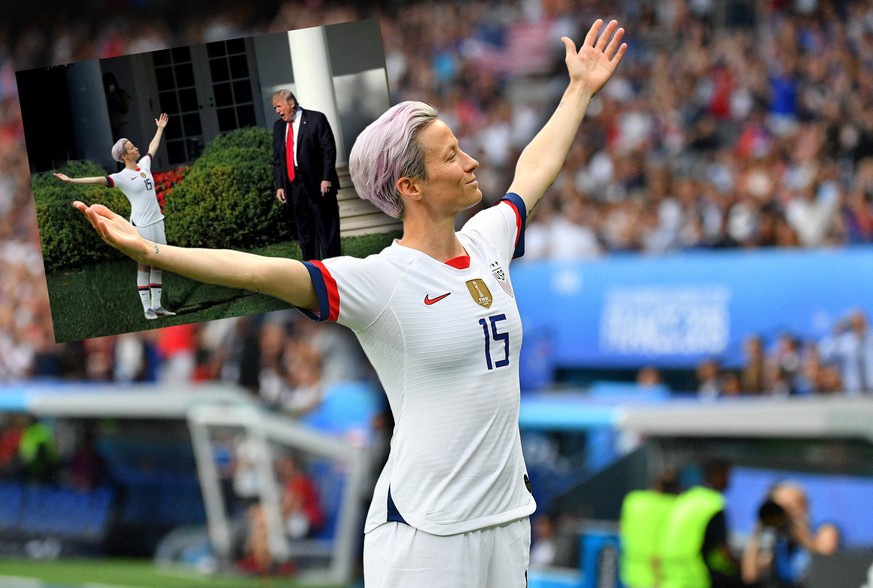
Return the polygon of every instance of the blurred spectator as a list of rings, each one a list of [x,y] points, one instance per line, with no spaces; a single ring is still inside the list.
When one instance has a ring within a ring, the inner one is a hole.
[[[720,395],[723,397],[736,397],[744,394],[743,386],[741,376],[736,371],[728,370],[721,373],[721,390]]]
[[[831,555],[838,550],[840,541],[839,529],[832,523],[824,523],[816,526],[811,521],[808,500],[803,487],[793,482],[782,482],[772,488],[759,510],[759,519],[754,532],[746,544],[742,559],[742,575],[746,582],[762,588],[801,588],[812,563],[811,554]]]
[[[341,327],[335,323],[319,324],[304,318],[295,312],[291,316],[294,322],[294,338],[312,348],[313,352],[320,356],[321,378],[325,387],[341,382],[345,382],[369,378],[371,370],[361,348],[353,334],[347,329]]]
[[[801,245],[805,247],[819,247],[830,243],[829,235],[838,212],[840,204],[839,187],[833,181],[828,181],[817,184],[814,177],[815,171],[807,169],[798,169],[796,173],[796,178],[790,180],[793,190],[785,211],[786,218],[797,234]]]
[[[788,396],[802,393],[802,350],[798,339],[787,333],[783,333],[779,337],[772,353],[767,360],[768,382],[767,386],[770,393],[776,396]]]
[[[231,486],[233,491],[234,501],[228,509],[229,512],[238,513],[245,510],[259,499],[260,491],[257,460],[261,458],[260,452],[263,445],[249,436],[244,430],[235,437],[232,443],[232,453],[230,467],[232,481]]]
[[[29,418],[25,415],[9,414],[0,416],[2,419],[2,428],[0,428],[0,477],[7,478],[14,478],[19,474],[20,466],[19,448],[22,435],[24,431],[29,423]]]
[[[287,395],[282,404],[282,410],[295,416],[299,416],[315,410],[322,402],[325,392],[325,385],[322,379],[322,357],[318,352],[306,343],[291,342],[286,350],[286,364],[289,377]]]
[[[108,472],[104,458],[99,452],[96,445],[96,437],[95,424],[87,424],[82,434],[80,442],[66,465],[67,482],[69,486],[78,491],[88,492],[108,482]]]
[[[285,350],[288,340],[286,325],[277,321],[266,321],[262,327],[259,340],[260,354],[260,370],[258,378],[258,395],[267,407],[275,409],[281,408],[286,392],[288,374],[284,357]]]
[[[57,483],[56,477],[58,462],[58,454],[53,431],[48,425],[28,415],[28,423],[21,434],[18,450],[18,455],[23,475],[29,482],[44,484]]]
[[[741,587],[739,563],[729,546],[725,499],[723,495],[729,484],[731,466],[722,459],[711,459],[703,465],[704,484],[694,486],[678,496],[666,517],[661,531],[658,554],[663,586],[710,586],[714,588],[737,588]]]
[[[845,319],[836,324],[833,334],[820,342],[819,349],[824,361],[838,363],[840,379],[846,393],[854,395],[873,392],[873,337],[869,330],[867,315],[861,310],[855,310]]]
[[[623,498],[620,516],[620,537],[622,553],[619,572],[623,584],[629,588],[652,588],[660,585],[661,567],[658,557],[659,543],[664,524],[675,504],[676,497],[680,491],[677,474],[674,470],[667,470],[650,484],[650,489],[632,490]]]
[[[697,376],[697,393],[700,398],[706,400],[711,400],[716,398],[721,395],[722,389],[721,367],[719,362],[714,358],[707,358],[699,363],[696,370]]]
[[[127,333],[118,336],[116,340],[114,360],[114,377],[116,381],[124,383],[149,380],[153,367],[150,358],[152,345],[149,336],[143,333]]]
[[[660,371],[653,366],[646,366],[637,371],[636,382],[637,385],[644,388],[661,386],[663,384],[663,380]]]
[[[530,553],[530,567],[546,567],[554,565],[558,547],[556,542],[555,523],[553,516],[549,513],[544,513],[534,517],[532,523],[532,545]]]
[[[89,380],[107,382],[112,381],[114,376],[114,371],[113,367],[115,358],[115,337],[102,337],[84,340],[82,343],[85,354],[85,377]]]
[[[741,373],[741,388],[744,393],[762,395],[767,388],[766,379],[766,363],[764,349],[764,343],[761,337],[757,334],[753,334],[748,336],[744,342],[743,348],[745,358]]]
[[[855,188],[847,194],[842,212],[844,225],[846,233],[846,239],[849,244],[868,243],[873,242],[873,199],[869,194]]]
[[[283,530],[288,539],[298,540],[310,537],[321,528],[325,520],[316,486],[300,465],[294,456],[284,455],[276,461],[276,472],[281,488],[280,508]],[[277,566],[284,562],[274,562],[269,548],[265,510],[262,504],[256,502],[248,509],[249,533],[244,550],[246,557],[240,564],[244,570],[257,573],[266,573],[275,569],[286,572]]]
[[[158,355],[161,361],[157,379],[163,384],[174,384],[190,382],[193,376],[195,367],[195,341],[197,326],[193,324],[187,324],[162,328],[158,330],[158,336],[156,344]]]
[[[548,225],[549,243],[547,249],[547,256],[552,259],[586,259],[598,257],[601,252],[601,247],[596,234],[591,225],[595,211],[582,195],[573,191],[563,196],[560,214],[552,216]]]

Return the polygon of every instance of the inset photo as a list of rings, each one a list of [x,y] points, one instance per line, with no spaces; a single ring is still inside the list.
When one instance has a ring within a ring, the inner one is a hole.
[[[303,260],[316,260],[343,255],[362,257],[381,250],[399,235],[400,224],[357,196],[348,174],[348,154],[358,134],[390,106],[390,94],[378,19],[358,21],[154,51],[17,72],[17,81],[56,343],[283,309],[289,305],[267,295],[205,284],[136,263],[102,242],[85,217],[72,207],[72,201],[103,205],[127,219],[149,241],[187,247],[225,248]]]

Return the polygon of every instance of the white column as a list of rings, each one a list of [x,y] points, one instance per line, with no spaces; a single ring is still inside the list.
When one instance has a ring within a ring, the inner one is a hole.
[[[337,166],[347,163],[347,158],[334,90],[333,79],[325,31],[323,26],[289,31],[288,36],[294,80],[294,93],[303,108],[319,111],[325,114],[330,124],[337,147]]]

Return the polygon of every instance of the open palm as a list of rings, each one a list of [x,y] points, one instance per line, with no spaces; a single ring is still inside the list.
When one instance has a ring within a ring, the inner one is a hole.
[[[591,90],[592,95],[599,91],[611,77],[627,50],[627,43],[621,43],[624,33],[624,28],[618,28],[617,20],[610,21],[604,29],[602,19],[597,19],[590,28],[581,47],[577,51],[574,42],[566,37],[561,38],[566,48],[566,54],[565,61],[571,81],[580,81]]]
[[[83,213],[100,236],[106,243],[132,258],[136,259],[144,254],[146,243],[133,226],[128,221],[105,206],[97,204],[89,206],[77,200],[73,205],[76,209]]]

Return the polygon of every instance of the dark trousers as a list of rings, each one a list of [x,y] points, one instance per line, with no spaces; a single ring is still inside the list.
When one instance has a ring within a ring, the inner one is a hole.
[[[323,259],[341,255],[340,227],[337,197],[334,191],[323,196],[317,189],[312,193],[306,190],[302,181],[296,180],[290,184],[290,203],[293,207],[297,228],[298,240],[301,250],[303,260],[316,259]]]

